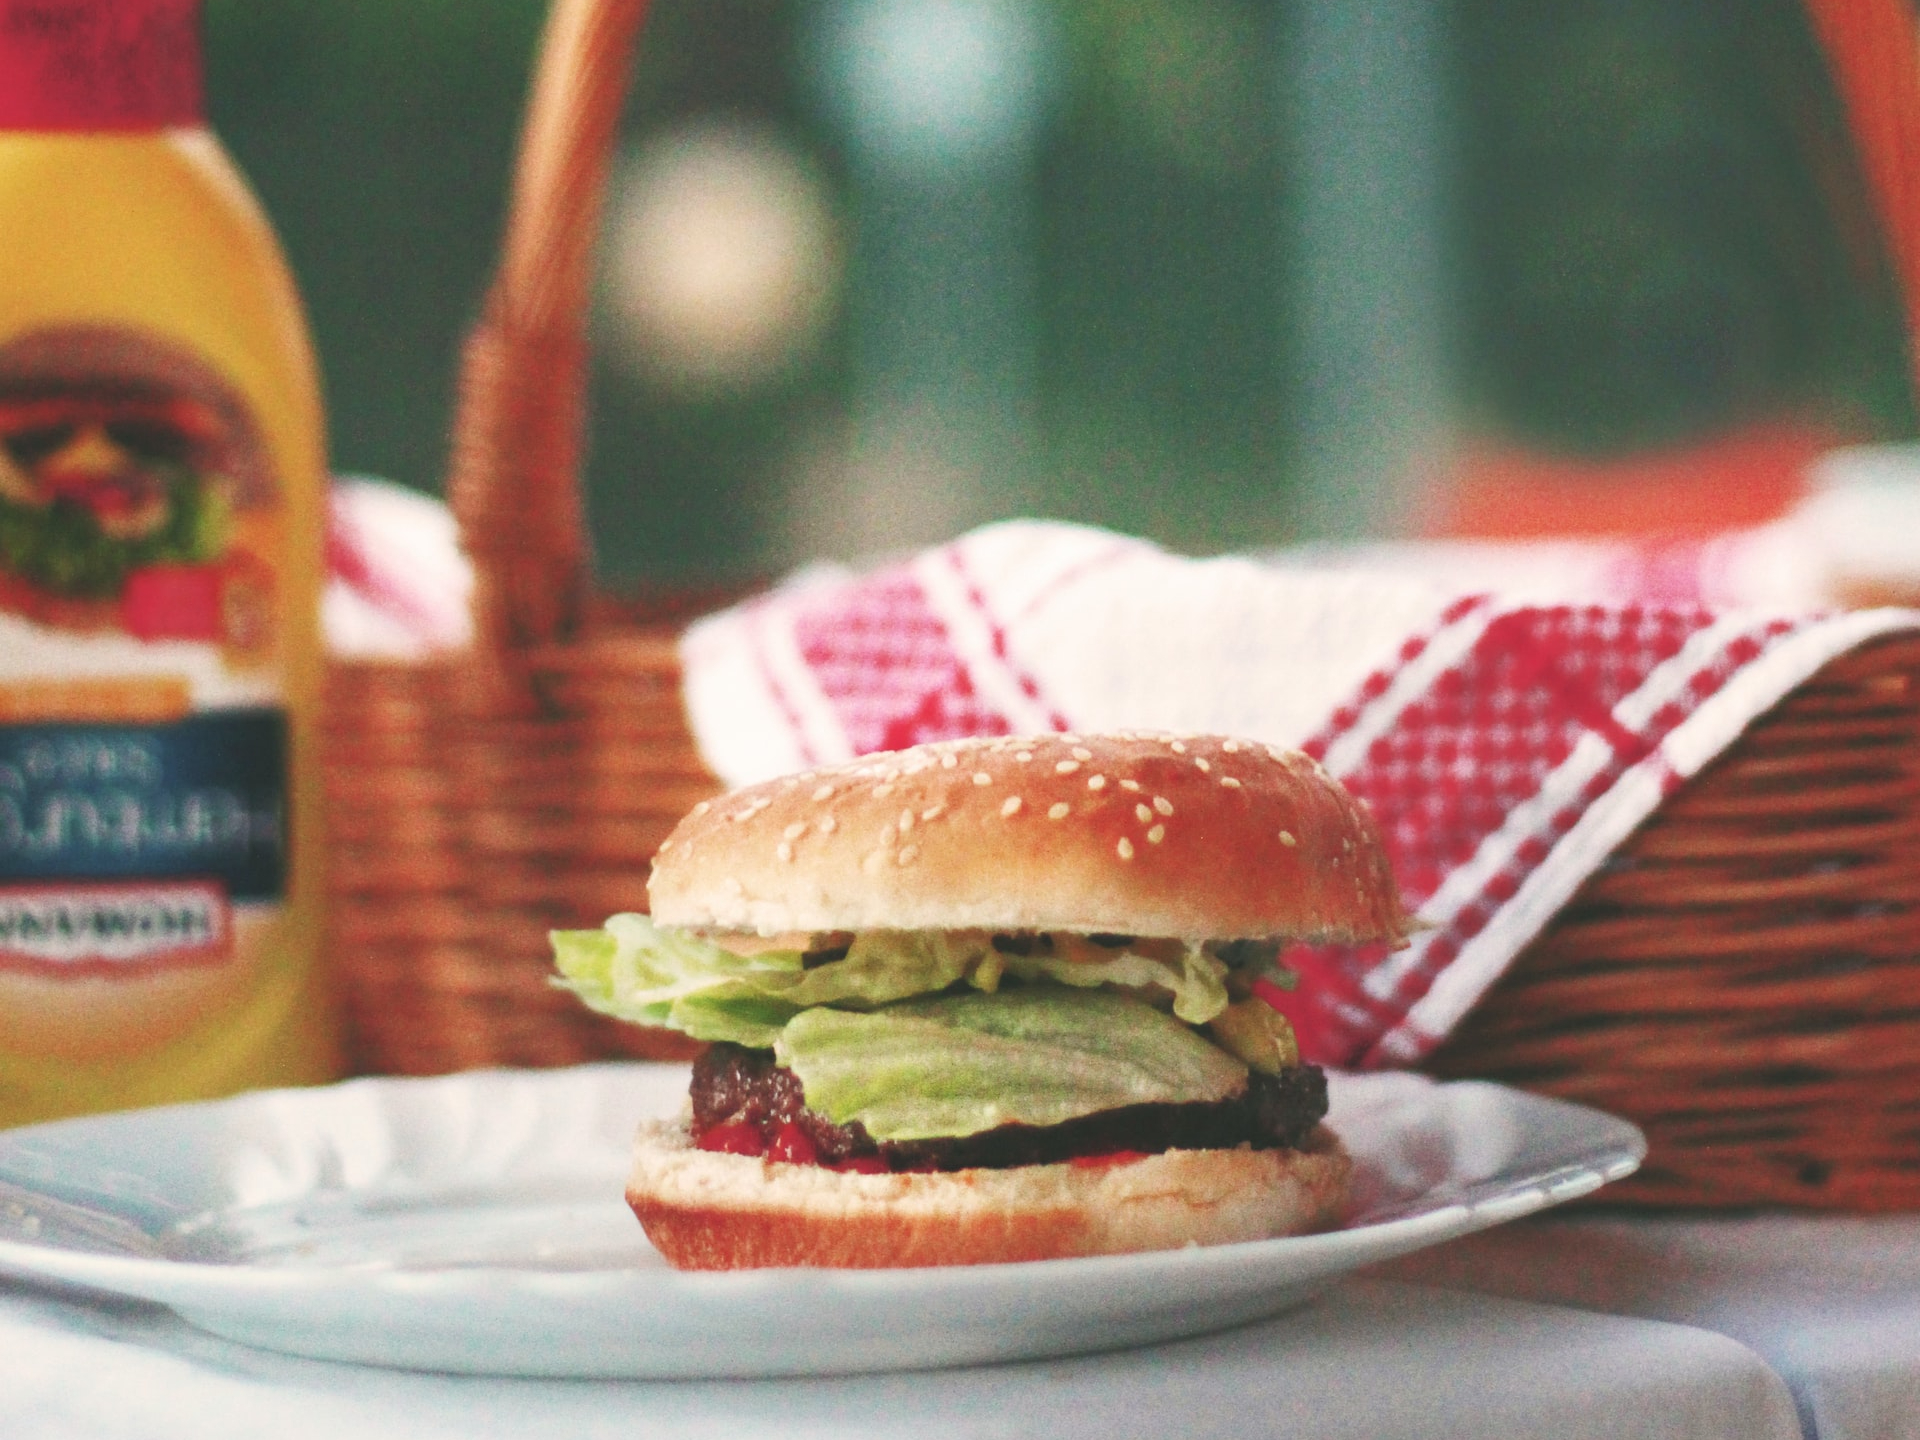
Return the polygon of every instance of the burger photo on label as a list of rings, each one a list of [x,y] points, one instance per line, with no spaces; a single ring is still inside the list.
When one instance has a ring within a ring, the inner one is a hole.
[[[1291,983],[1278,958],[1291,942],[1403,944],[1410,925],[1373,823],[1363,808],[1311,758],[1242,739],[1127,733],[986,738],[930,744],[760,783],[694,807],[658,851],[649,887],[651,915],[617,914],[602,929],[553,935],[561,981],[596,1010],[710,1043],[694,1066],[687,1118],[642,1126],[625,1195],[657,1250],[680,1269],[933,1267],[1110,1254],[1269,1239],[1337,1225],[1346,1206],[1352,1162],[1326,1125],[1327,1078],[1300,1058],[1289,1023],[1259,992]]]

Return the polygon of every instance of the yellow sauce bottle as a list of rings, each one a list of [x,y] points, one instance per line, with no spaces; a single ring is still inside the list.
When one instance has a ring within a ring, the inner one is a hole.
[[[336,1072],[331,1020],[319,971],[318,620],[326,472],[316,369],[297,293],[263,214],[203,121],[199,0],[0,0],[0,1125],[324,1079]]]

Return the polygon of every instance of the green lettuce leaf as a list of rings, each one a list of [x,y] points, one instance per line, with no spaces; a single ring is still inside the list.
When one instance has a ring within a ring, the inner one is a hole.
[[[759,1049],[771,1049],[788,1022],[800,1012],[800,1008],[778,999],[766,996],[744,987],[718,987],[678,999],[668,1006],[657,1022],[703,1042],[728,1042]]]
[[[769,1047],[783,1019],[810,1007],[828,1005],[866,1009],[946,990],[963,981],[978,991],[993,992],[1004,974],[1084,988],[1117,987],[1170,995],[1176,1016],[1192,1024],[1205,1023],[1226,1008],[1225,964],[1196,945],[1185,947],[1179,964],[1123,950],[1105,952],[1082,944],[1070,959],[1055,955],[1003,956],[981,932],[871,931],[857,935],[844,958],[808,968],[799,950],[770,951],[746,958],[692,934],[657,926],[643,914],[614,915],[600,931],[557,931],[552,935],[560,981],[596,1010],[630,1021],[679,1029],[694,1038]]]
[[[1078,988],[1113,987],[1130,990],[1156,988],[1172,995],[1174,1015],[1191,1024],[1203,1024],[1220,1014],[1230,1002],[1224,982],[1228,966],[1196,945],[1185,946],[1180,965],[1124,950],[1096,959],[1042,955],[1002,957],[1006,972],[1028,981],[1050,981]]]
[[[1216,1101],[1238,1094],[1246,1082],[1247,1067],[1174,1018],[1126,994],[1033,984],[989,994],[967,993],[895,1004],[869,1014],[817,1007],[792,1017],[774,1045],[776,1058],[800,1077],[808,1105],[841,1125],[857,1121],[880,1141],[964,1136],[1009,1123],[1052,1125],[1122,1105]]]
[[[845,958],[808,968],[800,950],[782,950],[744,957],[694,935],[654,925],[646,915],[614,915],[601,931],[557,931],[551,935],[561,985],[576,992],[591,1008],[626,1020],[681,1029],[694,1038],[771,1046],[773,1018],[813,1006],[843,1004],[869,1007],[946,989],[962,979],[996,983],[997,968],[982,964],[993,952],[985,941],[935,932],[866,932],[855,938]],[[744,1025],[757,1039],[735,1034]]]

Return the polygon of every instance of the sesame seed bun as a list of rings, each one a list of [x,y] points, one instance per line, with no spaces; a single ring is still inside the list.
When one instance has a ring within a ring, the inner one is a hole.
[[[649,888],[652,914],[663,925],[713,932],[768,935],[890,929],[1103,932],[1196,940],[1282,936],[1311,941],[1400,941],[1408,926],[1376,831],[1366,811],[1311,758],[1252,742],[1213,736],[1069,735],[944,741],[758,784],[697,807],[676,827],[656,858]]]
[[[656,1248],[677,1269],[718,1270],[781,1266],[887,1268],[995,1263],[1180,1248],[1190,1244],[1223,1244],[1303,1233],[1336,1223],[1345,1203],[1351,1161],[1335,1137],[1321,1126],[1300,1150],[1175,1150],[1097,1167],[1067,1163],[935,1173],[858,1174],[694,1149],[683,1125],[652,1123],[641,1131],[626,1197]]]

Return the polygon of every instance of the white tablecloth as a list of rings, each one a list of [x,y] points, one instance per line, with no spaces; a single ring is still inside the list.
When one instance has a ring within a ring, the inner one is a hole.
[[[0,1435],[12,1440],[486,1440],[496,1437],[710,1437],[741,1440],[991,1437],[1234,1440],[1303,1435],[1338,1440],[1654,1437],[1789,1440],[1801,1434],[1787,1387],[1749,1348],[1711,1331],[1385,1281],[1350,1282],[1295,1313],[1225,1334],[1123,1353],[949,1372],[758,1382],[616,1383],[488,1380],[358,1368],[270,1355],[214,1339],[151,1307],[66,1300],[0,1282]]]
[[[1546,1218],[1504,1227],[1403,1259],[1375,1273],[1463,1289],[1678,1323],[1736,1338],[1765,1358],[1793,1390],[1807,1434],[1823,1440],[1877,1440],[1920,1436],[1920,1217],[1869,1219],[1761,1217],[1745,1219]]]

